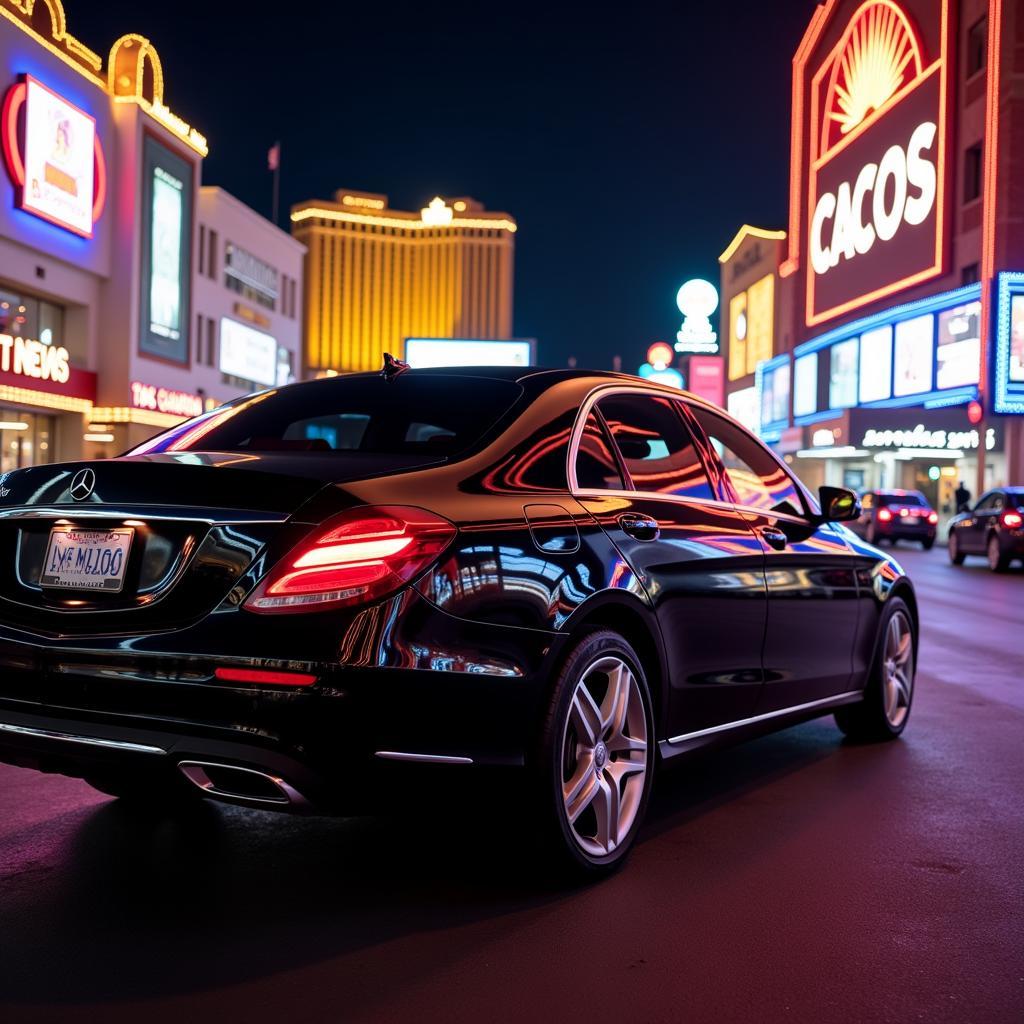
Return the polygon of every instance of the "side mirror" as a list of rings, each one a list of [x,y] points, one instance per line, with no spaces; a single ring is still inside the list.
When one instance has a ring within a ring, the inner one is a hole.
[[[819,489],[819,501],[822,512],[822,516],[825,521],[849,521],[858,519],[862,512],[860,502],[855,492],[849,489],[822,485]]]

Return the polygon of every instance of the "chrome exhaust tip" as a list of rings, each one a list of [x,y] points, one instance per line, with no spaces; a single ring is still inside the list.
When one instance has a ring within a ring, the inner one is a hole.
[[[186,760],[178,763],[178,767],[188,780],[211,797],[230,800],[255,806],[286,808],[300,810],[308,807],[308,801],[282,778],[259,770],[213,762]]]

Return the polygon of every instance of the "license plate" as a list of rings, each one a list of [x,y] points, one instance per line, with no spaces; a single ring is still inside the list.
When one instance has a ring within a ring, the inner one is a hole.
[[[117,593],[121,591],[134,530],[128,527],[105,530],[86,530],[68,526],[56,526],[52,528],[40,580],[41,586]]]

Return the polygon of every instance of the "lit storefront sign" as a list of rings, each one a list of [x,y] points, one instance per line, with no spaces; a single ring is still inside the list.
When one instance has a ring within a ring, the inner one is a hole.
[[[639,367],[638,374],[641,378],[663,384],[680,389],[684,388],[684,378],[682,374],[670,365],[675,357],[675,352],[671,345],[665,342],[655,342],[649,348],[647,354],[647,361]]]
[[[406,338],[404,348],[404,359],[411,367],[422,368],[452,366],[529,366],[532,362],[535,343],[529,339],[491,340],[469,339]]]
[[[755,372],[759,362],[771,358],[774,340],[775,296],[775,276],[770,272],[750,286],[747,290],[732,297],[729,304],[729,380],[735,380]]]
[[[731,416],[749,429],[756,432],[760,426],[760,411],[758,403],[758,394],[756,385],[730,393],[727,398],[727,410]]]
[[[0,334],[0,370],[18,376],[64,384],[70,380],[69,352],[62,346],[46,345],[36,340],[12,336],[8,334]]]
[[[232,319],[224,317],[220,321],[219,367],[221,372],[240,379],[267,386],[278,384],[278,346],[275,338]]]
[[[676,297],[677,306],[684,318],[677,335],[676,350],[685,353],[701,353],[710,354],[718,351],[718,340],[710,319],[718,307],[719,299],[718,291],[713,284],[703,279],[690,279],[681,286]]]
[[[978,429],[952,430],[928,428],[920,423],[911,429],[884,429],[870,428],[866,430],[860,443],[861,447],[868,449],[897,448],[914,449],[930,449],[938,451],[963,450],[976,450],[981,444]],[[990,427],[986,432],[986,450],[993,450],[996,446],[996,430]]]
[[[193,166],[147,134],[144,138],[142,212],[142,276],[140,350],[143,354],[187,365],[189,361],[188,326],[190,290],[193,184]]]
[[[0,399],[28,405],[84,412],[90,409],[96,397],[96,376],[93,372],[80,369],[71,364],[67,349],[58,345],[47,345],[36,339],[29,339],[0,333]]]
[[[980,313],[980,284],[973,284],[884,311],[839,327],[799,346],[794,351],[794,420],[799,426],[835,416],[838,410],[856,405],[879,408],[918,405],[933,407],[962,404],[978,397],[978,357]]]
[[[17,207],[83,237],[90,238],[104,206],[106,189],[105,161],[94,118],[33,77],[24,74],[6,93],[0,115],[0,137],[6,166],[15,189]]]
[[[133,408],[152,411],[189,418],[200,415],[203,411],[204,403],[200,395],[178,391],[134,381],[131,384],[131,404]]]
[[[857,9],[840,39],[813,76],[806,107],[802,81],[793,105],[810,116],[810,145],[807,157],[806,309],[806,324],[815,325],[942,273],[944,267],[946,186],[948,0],[935,0],[936,18],[926,20],[936,58],[929,61],[926,43],[906,12],[893,0],[869,0]],[[792,171],[797,182],[804,169],[797,164]],[[790,231],[791,246],[797,245],[798,231]]]
[[[226,248],[224,271],[230,285],[236,290],[273,309],[279,293],[279,276],[277,270],[239,246],[229,242]]]
[[[699,396],[719,407],[724,407],[725,399],[725,378],[723,357],[716,355],[693,355],[688,358],[686,366],[687,381],[686,386],[690,392]]]
[[[1000,273],[998,277],[996,315],[993,403],[993,410],[998,413],[1024,414],[1024,273]]]

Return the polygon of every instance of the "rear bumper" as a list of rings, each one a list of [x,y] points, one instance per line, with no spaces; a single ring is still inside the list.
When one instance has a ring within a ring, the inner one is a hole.
[[[182,654],[183,640],[178,633],[146,638],[145,645],[125,638],[99,638],[92,642],[43,640],[0,626],[0,761],[79,777],[118,765],[174,770],[182,760],[209,761],[262,772],[282,779],[316,809],[336,814],[375,809],[418,782],[521,768],[533,741],[551,660],[557,656],[561,635],[510,627],[484,626],[452,618],[416,596],[404,595],[394,618],[385,604],[374,618],[381,629],[364,629],[346,661],[270,662],[267,658]],[[317,682],[309,687],[253,686],[219,682],[212,674],[217,664],[283,668],[315,674]]]

